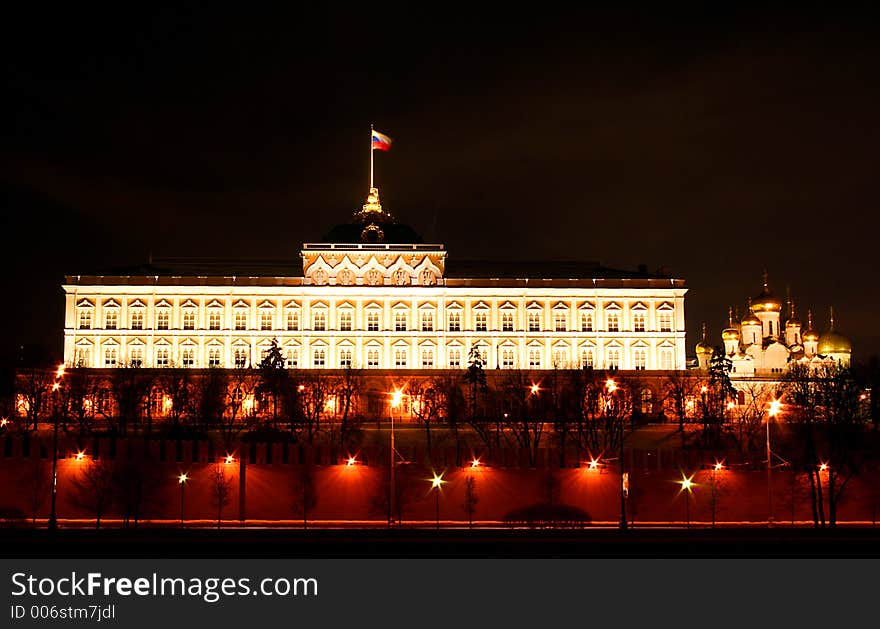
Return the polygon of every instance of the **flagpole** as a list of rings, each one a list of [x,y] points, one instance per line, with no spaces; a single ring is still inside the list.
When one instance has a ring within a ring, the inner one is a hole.
[[[374,153],[372,145],[372,140],[374,127],[371,123],[370,153],[370,188],[373,189],[373,180],[374,166],[373,162],[374,158]]]

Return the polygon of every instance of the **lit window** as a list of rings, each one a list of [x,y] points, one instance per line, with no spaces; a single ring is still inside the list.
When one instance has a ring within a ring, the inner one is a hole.
[[[138,309],[131,312],[131,330],[139,330],[143,329],[144,321],[144,313],[142,309]]]
[[[143,367],[143,348],[137,347],[130,349],[130,365],[133,367]]]
[[[510,349],[503,349],[502,352],[502,368],[514,368],[514,351]]]
[[[352,331],[352,311],[342,311],[340,314],[339,330],[344,331]]]
[[[208,354],[208,367],[219,367],[221,364],[221,350],[218,348],[210,348]]]
[[[118,314],[117,309],[110,309],[105,312],[105,329],[117,329]]]
[[[313,365],[317,368],[321,368],[325,366],[326,362],[326,354],[325,349],[321,348],[316,348],[313,353]]]
[[[236,311],[234,317],[234,326],[235,330],[247,330],[247,313],[243,311]]]
[[[554,330],[557,332],[562,332],[567,331],[567,314],[564,312],[554,312]]]
[[[169,364],[169,350],[166,348],[161,348],[156,350],[156,367],[167,367]]]
[[[475,315],[475,331],[487,331],[488,313],[484,311],[478,311]]]
[[[530,332],[538,332],[541,330],[540,323],[540,313],[536,312],[529,312],[528,315],[528,327]]]
[[[592,368],[594,363],[593,352],[591,349],[584,349],[581,353],[581,366],[584,367]]]
[[[646,328],[645,321],[646,321],[644,312],[636,312],[633,316],[633,330],[636,332],[644,332]]]
[[[633,355],[633,365],[634,369],[639,370],[646,370],[646,350],[642,349],[635,349]]]
[[[237,347],[234,351],[234,364],[236,368],[245,368],[248,363],[249,353],[247,349],[243,347]]]
[[[272,312],[264,312],[266,311],[260,313],[260,329],[264,331],[273,329],[273,316]]]
[[[580,317],[581,323],[581,331],[585,332],[589,332],[593,331],[593,316],[591,312],[583,312]]]
[[[421,330],[427,332],[433,331],[434,327],[434,316],[432,312],[428,311],[423,311],[421,314]]]
[[[613,348],[608,350],[607,355],[606,365],[608,369],[619,369],[620,365],[620,349]]]
[[[209,314],[209,330],[220,330],[221,326],[221,313],[216,310],[212,310]]]
[[[291,331],[295,331],[299,329],[299,312],[295,310],[288,310],[286,314],[286,326],[287,330]]]
[[[406,312],[394,312],[394,323],[395,331],[407,331],[407,316]]]
[[[183,330],[195,330],[195,312],[191,310],[186,310],[183,315]]]
[[[79,329],[91,329],[91,309],[79,309]]]
[[[509,332],[513,331],[513,312],[502,312],[502,331]]]
[[[567,350],[562,349],[558,349],[554,351],[554,368],[560,369],[561,368],[566,368],[568,363]]]
[[[448,312],[448,330],[452,332],[459,332],[461,329],[461,317],[460,312]]]
[[[349,349],[342,349],[340,352],[340,368],[348,368],[352,366],[352,351]]]
[[[182,350],[181,357],[181,362],[184,367],[190,367],[194,366],[195,362],[195,349],[187,347]]]
[[[105,348],[104,361],[104,367],[115,367],[117,363],[117,349],[113,347]]]
[[[532,368],[540,368],[541,364],[541,351],[538,349],[529,349],[529,366]]]
[[[298,367],[298,349],[294,348],[289,348],[286,359],[286,367],[290,369]]]
[[[659,353],[660,363],[660,368],[663,370],[670,370],[674,369],[674,359],[673,352],[671,348],[661,348]]]
[[[394,358],[396,367],[407,367],[407,353],[406,349],[402,348],[394,349]]]
[[[619,314],[616,312],[609,312],[606,319],[607,321],[607,331],[611,331],[614,332],[619,331]]]
[[[461,368],[461,350],[454,348],[448,350],[448,362],[450,368]]]
[[[87,367],[91,365],[91,352],[89,348],[77,348],[76,353],[76,358],[75,363],[77,367]]]
[[[660,331],[665,332],[672,332],[672,311],[661,311],[659,314],[659,325]]]
[[[422,350],[421,354],[421,358],[422,368],[433,368],[434,364],[434,353],[433,349],[427,348]]]
[[[374,368],[379,366],[379,349],[369,349],[367,352],[367,367]]]
[[[369,311],[367,314],[367,331],[379,331],[379,313],[375,311]]]
[[[324,331],[326,328],[326,312],[322,310],[316,310],[313,314],[313,329],[316,331]]]

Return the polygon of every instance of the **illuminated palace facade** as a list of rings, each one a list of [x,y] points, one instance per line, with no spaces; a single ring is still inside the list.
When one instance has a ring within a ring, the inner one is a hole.
[[[472,346],[477,348],[487,369],[567,369],[588,366],[626,370],[679,370],[685,368],[684,280],[647,273],[609,270],[594,263],[454,263],[442,244],[425,244],[411,228],[401,224],[382,208],[377,188],[372,188],[362,209],[355,213],[351,222],[334,228],[320,243],[305,243],[301,249],[302,269],[290,264],[171,260],[111,274],[66,276],[65,293],[64,361],[70,367],[109,368],[125,365],[143,367],[239,368],[256,366],[275,339],[290,369],[463,369]]]

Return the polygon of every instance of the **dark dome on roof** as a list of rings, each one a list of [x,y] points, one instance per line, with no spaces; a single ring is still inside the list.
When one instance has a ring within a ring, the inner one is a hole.
[[[381,243],[402,244],[423,243],[423,239],[417,232],[407,225],[398,223],[391,214],[383,210],[379,197],[378,188],[371,188],[362,210],[355,213],[351,223],[338,225],[324,236],[324,242],[333,243]]]
[[[385,243],[398,244],[423,243],[422,237],[408,225],[374,220],[366,223],[355,222],[334,226],[323,238],[323,242],[334,243]]]

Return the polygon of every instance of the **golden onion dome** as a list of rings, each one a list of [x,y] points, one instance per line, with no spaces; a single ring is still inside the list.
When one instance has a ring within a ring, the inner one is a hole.
[[[709,343],[704,341],[700,341],[696,346],[696,354],[700,355],[703,354],[710,355],[714,353],[714,349]]]
[[[805,342],[817,342],[820,338],[818,333],[813,326],[812,311],[808,309],[808,318],[807,329],[803,331],[802,336],[802,340]]]
[[[819,337],[818,353],[824,355],[836,353],[852,353],[852,348],[851,343],[848,338],[830,329]]]
[[[741,322],[743,326],[753,325],[754,326],[761,326],[761,322],[753,312],[750,312]],[[754,306],[751,307],[754,308]]]
[[[785,324],[786,328],[802,327],[802,326],[801,322],[797,319],[793,317],[787,320]]]
[[[768,277],[765,270],[763,280],[763,288],[761,293],[753,299],[750,307],[753,312],[781,312],[783,305],[782,301],[770,291],[768,283]]]
[[[722,331],[722,339],[725,341],[732,341],[740,339],[741,335],[739,330],[735,328],[728,328]]]

